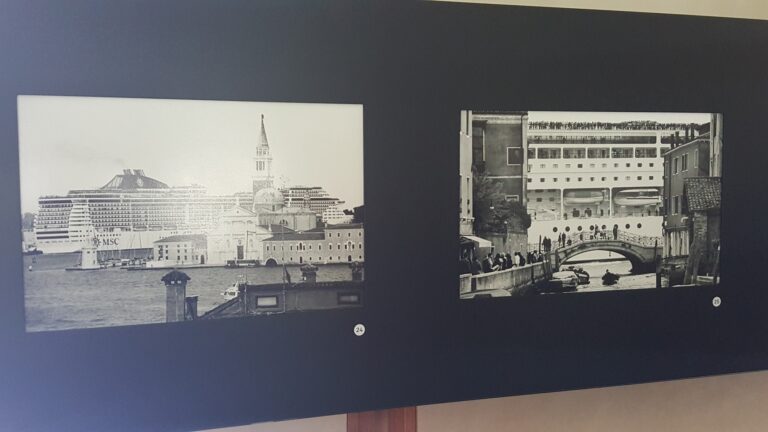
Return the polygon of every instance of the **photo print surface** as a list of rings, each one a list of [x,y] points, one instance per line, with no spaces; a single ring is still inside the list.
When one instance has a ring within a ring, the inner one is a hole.
[[[363,221],[363,109],[361,105],[274,103],[44,96],[18,96],[18,103],[25,304],[27,332],[210,319],[353,307],[363,305],[364,226]]]
[[[460,153],[459,296],[464,299],[709,285],[718,284],[719,273],[722,154],[722,115],[705,113],[561,112],[477,111],[461,111]]]

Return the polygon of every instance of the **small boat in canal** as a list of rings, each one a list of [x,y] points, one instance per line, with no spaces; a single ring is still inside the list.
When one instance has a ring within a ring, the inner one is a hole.
[[[602,276],[602,280],[603,284],[607,286],[614,285],[619,281],[620,277],[618,274],[612,273],[606,269],[606,273]]]

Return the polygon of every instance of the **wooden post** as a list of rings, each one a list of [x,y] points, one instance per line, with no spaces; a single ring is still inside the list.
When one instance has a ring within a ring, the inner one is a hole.
[[[375,411],[371,411],[347,414],[347,432],[417,432],[417,427],[416,419],[417,407],[406,407]]]

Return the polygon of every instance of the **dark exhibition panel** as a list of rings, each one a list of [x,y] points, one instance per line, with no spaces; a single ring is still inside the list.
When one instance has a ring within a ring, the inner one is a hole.
[[[2,289],[0,293],[0,423],[9,430],[188,430],[415,405],[655,381],[768,368],[766,291],[761,280],[768,234],[760,218],[768,208],[768,195],[754,188],[768,155],[761,141],[768,105],[768,24],[750,20],[422,2],[300,1],[177,1],[14,0],[5,2],[0,13],[0,136],[4,210],[0,211]],[[25,332],[24,264],[19,249],[21,218],[17,96],[40,95],[238,101],[361,104],[364,108],[365,282],[363,307],[227,319],[40,332]],[[722,113],[724,125],[720,284],[710,286],[459,300],[456,270],[460,110],[476,108],[491,111],[586,111]],[[365,324],[364,336],[353,333],[355,324]]]

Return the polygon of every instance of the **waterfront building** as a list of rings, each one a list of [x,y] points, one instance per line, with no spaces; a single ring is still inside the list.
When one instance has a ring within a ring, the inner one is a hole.
[[[223,265],[230,261],[242,261],[263,262],[263,248],[261,243],[264,239],[269,238],[280,232],[295,232],[290,228],[266,222],[262,224],[258,213],[241,207],[234,207],[221,217],[219,224],[207,234],[208,253],[209,263]]]
[[[346,223],[350,223],[353,219],[353,215],[345,213],[345,212],[336,206],[330,206],[323,211],[321,219],[324,224],[330,224],[332,225]]]
[[[692,239],[691,232],[691,216],[687,208],[686,197],[686,180],[693,178],[708,177],[710,166],[710,134],[706,132],[687,142],[679,144],[673,144],[671,149],[664,154],[664,205],[663,228],[664,243],[663,254],[664,258],[688,256]],[[708,128],[708,124],[703,127]]]
[[[459,188],[460,192],[459,205],[459,220],[460,234],[465,236],[474,234],[473,199],[472,146],[472,111],[465,110],[461,112],[461,117],[459,137],[460,146],[459,157]]]
[[[648,121],[608,122],[546,122],[530,122],[528,126],[527,171],[528,211],[533,221],[528,232],[532,242],[530,249],[537,249],[539,240],[545,237],[555,239],[562,234],[570,235],[583,232],[587,235],[596,231],[611,232],[614,228],[641,236],[658,237],[662,231],[664,172],[664,154],[686,129],[693,135],[694,125]]]
[[[485,175],[496,183],[501,184],[501,190],[507,200],[519,202],[526,205],[526,172],[528,116],[528,112],[485,112],[473,111],[472,116],[472,163],[476,165],[481,162],[484,164]]]
[[[472,138],[471,169],[474,174],[485,178],[497,187],[502,200],[520,203],[524,207],[527,202],[527,173],[526,166],[528,142],[527,132],[528,128],[528,112],[500,111],[487,112],[473,111],[467,121],[472,123]],[[474,229],[476,235],[491,242],[495,251],[507,253],[523,252],[528,249],[528,234],[521,218],[511,218],[505,222],[504,228],[485,232],[478,227]],[[475,188],[471,181],[467,187]],[[479,216],[471,213],[471,217],[477,218]],[[470,201],[467,206],[471,206],[475,203]],[[489,203],[491,207],[499,204]],[[465,218],[465,227],[469,221]],[[463,163],[466,169],[466,158]]]
[[[343,200],[333,197],[321,187],[317,186],[293,186],[280,188],[280,193],[283,194],[286,208],[301,208],[308,209],[315,213],[318,218],[322,217],[323,212],[330,207],[337,206],[344,204]]]
[[[190,235],[177,235],[164,238],[154,242],[153,248],[154,259],[146,263],[147,267],[152,268],[170,268],[178,266],[186,266],[203,265],[208,263],[207,256],[207,243],[206,236],[202,234],[194,234]]]
[[[353,262],[355,261],[364,262],[364,231],[362,223],[352,223],[348,224],[331,225],[301,232],[285,233],[276,234],[262,241],[263,249],[264,264],[270,265],[316,263],[328,264]]]
[[[720,224],[721,218],[721,177],[691,177],[684,180],[684,212],[688,214],[690,219],[689,225],[690,239],[689,251],[683,284],[697,283],[697,275],[716,275],[719,271]]]

